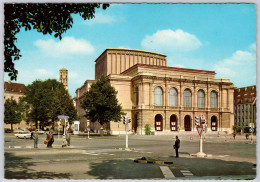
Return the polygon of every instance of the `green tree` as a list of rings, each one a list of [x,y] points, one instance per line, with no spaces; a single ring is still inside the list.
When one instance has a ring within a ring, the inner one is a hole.
[[[4,3],[4,14],[5,18],[4,25],[4,58],[5,56],[4,65],[4,71],[9,72],[9,76],[12,80],[16,80],[18,74],[18,70],[16,70],[14,65],[14,61],[19,60],[22,55],[20,53],[20,49],[14,44],[17,40],[16,35],[18,33],[23,29],[26,31],[33,29],[37,30],[39,33],[52,35],[56,38],[62,39],[62,34],[72,27],[73,21],[72,14],[78,14],[85,20],[94,18],[95,9],[101,7],[105,9],[110,6],[108,4],[90,3],[83,4],[77,3],[78,4],[69,3],[71,4],[37,3],[25,3],[21,4],[17,3]]]
[[[68,92],[64,87],[60,87],[62,88],[58,88],[55,93],[52,104],[53,111],[52,120],[57,120],[57,116],[60,115],[65,115],[69,116],[69,121],[71,125],[73,123],[71,122],[79,119],[79,118],[77,114],[77,111],[73,104],[73,101]]]
[[[11,99],[7,99],[5,102],[4,107],[4,123],[9,124],[11,124],[11,131],[13,131],[13,124],[16,124],[21,122],[22,118],[22,113],[21,113],[22,111],[20,105],[15,100]]]
[[[69,95],[67,90],[65,90],[63,84],[54,79],[49,79],[44,81],[38,80],[34,81],[31,85],[26,86],[25,91],[25,97],[22,99],[29,105],[28,120],[34,122],[38,129],[37,121],[40,121],[40,128],[44,128],[46,126],[53,125],[54,121],[58,119],[57,116],[61,114],[65,114],[69,116],[73,119],[78,117],[74,116],[76,115],[76,111],[72,103],[72,100]],[[70,113],[63,113],[67,111]],[[64,98],[66,101],[68,102],[64,102]],[[61,102],[63,104],[57,104]]]
[[[122,112],[122,108],[120,104],[118,104],[118,100],[116,96],[117,92],[114,87],[111,86],[106,80],[104,76],[101,76],[101,77],[97,82],[92,84],[89,90],[86,94],[84,99],[81,103],[81,107],[85,110],[87,119],[88,119],[92,122],[98,121],[102,127],[104,123],[107,123],[111,121],[115,121],[116,122],[121,120],[121,116],[126,114]]]

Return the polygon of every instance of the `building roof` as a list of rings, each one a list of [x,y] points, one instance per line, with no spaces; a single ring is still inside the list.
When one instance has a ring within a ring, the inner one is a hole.
[[[99,54],[101,55],[94,61],[97,62],[97,61],[104,53],[109,51],[111,50],[120,51],[124,51],[137,52],[144,53],[148,53],[161,56],[166,57],[166,55],[159,53],[149,51],[143,50],[134,49],[124,48],[108,48],[101,53],[103,54]]]
[[[10,82],[4,82],[4,91],[7,92],[13,92],[24,93],[25,89],[25,85],[23,84],[17,83],[13,83],[9,81]]]
[[[174,70],[178,71],[193,72],[201,72],[213,74],[215,75],[216,74],[215,71],[201,70],[194,69],[184,68],[173,67],[165,66],[150,65],[146,64],[137,64],[133,66],[121,73],[122,74],[126,73],[127,72],[129,71],[127,70],[133,69],[139,66],[149,67],[154,68],[161,68]]]

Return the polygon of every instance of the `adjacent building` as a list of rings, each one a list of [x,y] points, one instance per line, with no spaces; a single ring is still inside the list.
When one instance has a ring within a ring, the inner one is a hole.
[[[23,96],[24,96],[25,89],[25,85],[20,83],[13,83],[10,81],[6,82],[4,82],[4,102],[8,99],[12,99],[16,101],[17,102],[19,102],[19,99]],[[23,121],[19,124],[15,124],[14,123],[13,128],[24,128],[29,127],[25,124],[27,123]],[[7,128],[11,128],[10,124],[4,124],[4,127]]]
[[[117,96],[120,104],[122,105],[123,110],[131,119],[131,131],[138,134],[145,134],[145,125],[149,124],[155,134],[161,134],[170,133],[178,131],[195,131],[194,117],[198,115],[203,115],[207,121],[207,127],[209,132],[226,131],[230,133],[234,124],[234,86],[229,79],[216,79],[214,71],[192,69],[172,67],[167,66],[166,55],[158,53],[140,50],[116,48],[108,48],[95,61],[95,80],[99,79],[101,75],[105,75],[108,81],[118,92]],[[88,122],[84,116],[85,112],[80,107],[80,102],[94,80],[87,80],[82,87],[77,89],[75,100],[82,124],[93,129],[98,129],[98,124],[94,125]],[[124,124],[120,123],[110,122],[105,129],[110,130],[111,134],[116,134],[125,130]]]
[[[236,88],[234,92],[234,111],[235,125],[242,126],[249,126],[251,122],[252,123],[256,126],[256,85],[252,85],[254,86],[250,86],[241,88]]]

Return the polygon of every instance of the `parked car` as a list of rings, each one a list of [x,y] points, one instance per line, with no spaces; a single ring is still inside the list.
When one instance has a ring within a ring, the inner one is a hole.
[[[15,135],[16,138],[22,138],[27,139],[31,137],[31,133],[28,131],[18,131]]]
[[[5,133],[11,133],[13,131],[9,128],[5,128]]]

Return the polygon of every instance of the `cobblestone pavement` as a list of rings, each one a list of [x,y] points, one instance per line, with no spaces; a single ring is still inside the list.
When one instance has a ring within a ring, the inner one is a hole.
[[[256,139],[254,135],[253,142],[246,140],[245,136],[237,136],[235,141],[231,135],[227,135],[223,133],[220,136],[208,133],[204,136],[203,151],[210,157],[204,158],[197,158],[190,155],[199,152],[199,138],[196,132],[184,133],[179,132],[178,134],[181,141],[180,158],[175,158],[172,145],[175,140],[175,135],[147,136],[133,135],[129,135],[129,144],[130,150],[124,150],[125,144],[125,135],[100,137],[92,135],[90,140],[87,136],[72,136],[71,147],[61,147],[62,140],[56,136],[53,148],[47,148],[43,143],[45,136],[43,135],[39,137],[39,148],[33,149],[33,140],[15,139],[12,133],[5,135],[5,177],[9,179],[254,179],[256,176]],[[145,163],[137,163],[133,160],[144,157],[159,161],[169,161],[173,164],[164,164],[156,163],[151,164]]]

